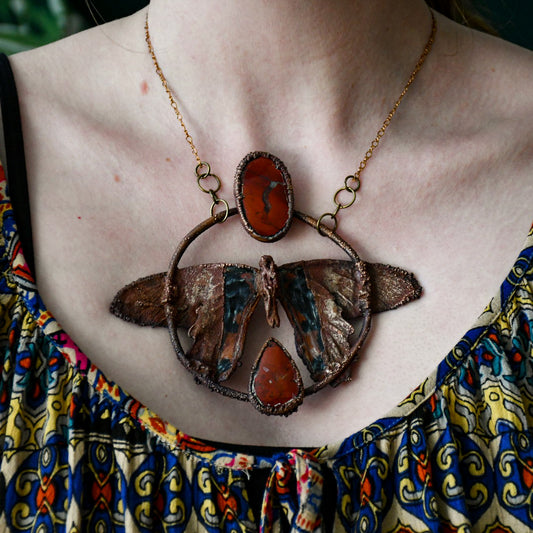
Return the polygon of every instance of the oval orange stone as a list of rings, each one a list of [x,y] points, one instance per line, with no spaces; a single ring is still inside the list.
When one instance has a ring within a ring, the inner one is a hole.
[[[273,414],[287,414],[295,409],[301,402],[303,390],[303,383],[298,369],[290,357],[275,339],[270,339],[264,346],[252,373],[252,392],[262,405],[276,410],[282,412]],[[283,411],[283,406],[293,402],[293,406],[287,413]]]
[[[250,234],[261,241],[274,241],[282,237],[288,229],[292,218],[292,188],[287,170],[281,161],[274,156],[263,152],[254,152],[245,157],[237,169],[236,182],[235,188],[237,203],[245,227]]]

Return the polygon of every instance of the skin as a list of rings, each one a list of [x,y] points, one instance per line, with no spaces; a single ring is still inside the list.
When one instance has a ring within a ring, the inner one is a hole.
[[[176,360],[165,331],[127,325],[108,313],[109,301],[120,287],[141,276],[165,270],[174,249],[187,231],[209,216],[209,197],[198,192],[194,175],[195,162],[146,51],[143,12],[11,58],[20,94],[28,170],[39,288],[46,304],[91,360],[135,397],[187,433],[206,438],[239,443],[302,446],[336,442],[384,415],[429,375],[480,314],[505,277],[522,245],[532,220],[533,178],[533,55],[498,39],[461,27],[438,15],[438,32],[434,48],[364,173],[357,203],[341,214],[339,232],[365,260],[395,264],[414,272],[425,290],[421,300],[374,318],[372,331],[353,373],[353,382],[306,399],[297,413],[287,418],[263,417],[249,405],[222,398],[197,385]],[[149,11],[152,39],[162,68],[176,94],[187,125],[202,158],[208,160],[224,184],[220,195],[231,201],[233,171],[242,157],[251,150],[269,150],[285,162],[292,176],[297,208],[316,217],[332,208],[332,196],[348,174],[353,172],[403,87],[429,36],[430,16],[424,3],[416,0],[344,1],[301,1],[231,2],[153,0]],[[314,232],[298,227],[274,247],[253,241],[234,221],[216,229],[189,251],[188,263],[231,261],[257,265],[260,255],[271,254],[279,265],[292,260],[344,256]],[[259,312],[248,339],[249,365],[265,339],[273,333],[293,352],[290,329],[270,332]]]

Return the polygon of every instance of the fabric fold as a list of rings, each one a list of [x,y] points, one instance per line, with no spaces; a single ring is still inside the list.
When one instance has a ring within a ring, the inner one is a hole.
[[[292,449],[286,456],[276,460],[272,468],[266,484],[263,500],[260,527],[260,533],[273,533],[281,530],[281,511],[290,525],[290,533],[320,533],[324,531],[321,509],[323,494],[324,478],[321,465],[312,454],[298,449]]]

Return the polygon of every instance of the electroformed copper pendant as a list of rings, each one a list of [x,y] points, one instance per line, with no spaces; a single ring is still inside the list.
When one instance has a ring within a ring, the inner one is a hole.
[[[243,159],[237,169],[234,188],[237,207],[209,218],[197,226],[182,240],[171,261],[168,272],[142,278],[119,290],[111,305],[111,312],[123,319],[139,325],[167,326],[178,358],[200,383],[221,394],[251,403],[263,414],[288,415],[297,409],[305,396],[318,391],[328,384],[335,385],[344,380],[370,328],[372,313],[393,309],[420,297],[421,288],[414,276],[401,268],[363,262],[351,246],[336,233],[322,225],[321,232],[346,252],[348,260],[321,260],[303,261],[277,266],[271,256],[260,257],[259,268],[237,264],[210,264],[179,268],[179,261],[190,244],[203,233],[226,217],[239,213],[246,231],[259,241],[274,242],[288,233],[293,217],[315,228],[318,222],[308,215],[294,211],[292,184],[285,165],[273,155],[263,152],[252,152]],[[274,328],[280,326],[277,303],[281,303],[294,331],[296,352],[305,365],[312,382],[306,387],[298,368],[288,351],[273,337],[266,341],[252,368],[248,392],[240,391],[224,385],[240,364],[248,325],[255,308],[262,299],[268,324]],[[185,329],[193,341],[192,347],[185,353],[178,336],[178,329]],[[351,323],[357,319],[361,322],[357,331]]]

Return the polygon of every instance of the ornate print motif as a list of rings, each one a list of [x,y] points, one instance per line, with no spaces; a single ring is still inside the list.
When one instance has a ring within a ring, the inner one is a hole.
[[[220,449],[181,433],[105,377],[76,346],[43,305],[23,257],[3,174],[0,168],[1,263],[0,300],[0,530],[16,532],[205,532],[346,531],[365,533],[519,533],[533,530],[533,366],[533,232],[498,294],[477,323],[442,361],[435,373],[386,416],[341,443],[312,451],[282,450],[271,456],[242,454]],[[322,504],[327,490],[326,477],[337,484],[333,514]],[[258,501],[252,501],[251,479],[264,471],[264,487]]]
[[[132,513],[141,531],[150,533],[155,527],[162,532],[178,532],[185,531],[190,517],[191,495],[191,488],[186,475],[179,463],[176,456],[166,454],[164,449],[157,445],[153,454],[147,455],[134,472],[130,482],[126,501],[131,502]]]
[[[59,526],[64,526],[67,514],[67,509],[60,495],[68,487],[68,464],[65,457],[54,447],[46,447],[39,451],[31,453],[19,467],[17,477],[12,479],[6,490],[6,509],[10,507],[10,512],[7,516],[7,520],[13,530],[18,531],[34,531],[43,532],[52,531]]]

